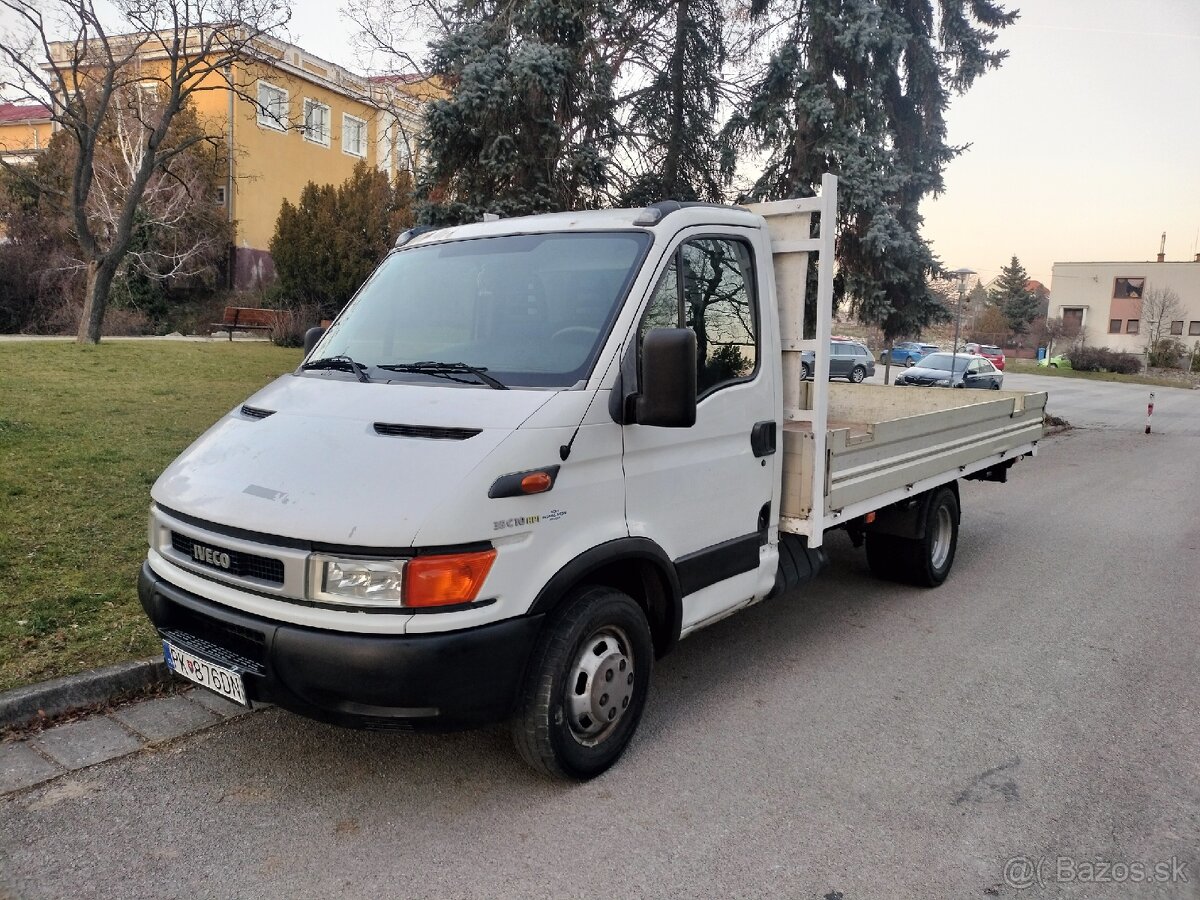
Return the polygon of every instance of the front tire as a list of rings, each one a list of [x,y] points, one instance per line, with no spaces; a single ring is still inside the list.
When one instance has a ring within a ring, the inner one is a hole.
[[[811,377],[812,373],[810,368],[807,363],[802,363],[802,380],[807,380]]]
[[[904,362],[905,367],[910,368],[916,365],[916,360],[911,357],[907,357]]]
[[[862,383],[865,377],[865,368],[861,366],[855,366],[851,371],[848,377],[852,383]]]
[[[532,768],[558,778],[586,780],[601,774],[617,761],[633,736],[644,709],[654,658],[652,638],[644,612],[630,596],[611,588],[587,584],[573,591],[552,614],[532,653],[511,731],[519,753]]]

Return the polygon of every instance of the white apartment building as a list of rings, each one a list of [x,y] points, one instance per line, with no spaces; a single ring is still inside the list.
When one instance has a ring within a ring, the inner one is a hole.
[[[1049,315],[1061,317],[1066,325],[1083,329],[1088,344],[1138,354],[1145,350],[1147,339],[1142,307],[1143,297],[1155,289],[1173,289],[1180,299],[1181,311],[1170,319],[1166,332],[1189,346],[1200,340],[1200,253],[1191,261],[1165,261],[1161,253],[1157,261],[1129,262],[1058,262],[1053,264]]]

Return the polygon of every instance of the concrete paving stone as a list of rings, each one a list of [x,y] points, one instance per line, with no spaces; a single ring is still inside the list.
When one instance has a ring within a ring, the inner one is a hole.
[[[113,711],[110,716],[152,741],[163,741],[196,731],[219,721],[219,716],[183,696],[170,696],[145,700]]]
[[[194,689],[183,694],[191,701],[226,718],[231,718],[250,712],[247,708],[232,702],[210,691],[201,689]]]
[[[23,741],[13,741],[0,744],[0,794],[4,794],[45,781],[61,773],[63,769],[44,758]]]
[[[98,716],[89,719],[57,726],[42,733],[33,740],[34,745],[53,759],[69,769],[77,769],[134,752],[141,748],[142,741],[130,733],[118,723],[106,717]]]

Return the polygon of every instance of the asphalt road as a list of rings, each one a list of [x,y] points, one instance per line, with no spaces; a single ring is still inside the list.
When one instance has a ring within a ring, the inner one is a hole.
[[[565,785],[534,776],[515,758],[503,729],[440,737],[351,732],[315,724],[274,709],[85,771],[0,802],[0,883],[15,897],[721,897],[843,898],[1200,897],[1200,521],[1200,392],[1182,392],[1161,406],[1163,432],[1145,436],[1114,391],[1108,421],[1046,440],[1039,458],[1018,464],[1008,485],[964,483],[963,532],[954,574],[941,589],[924,591],[875,582],[843,535],[831,537],[833,570],[809,590],[760,605],[690,638],[659,666],[643,728],[619,766],[588,785]],[[1128,880],[1128,865],[1161,863],[1166,884],[1083,883],[1084,876]],[[1069,400],[1065,391],[1051,401],[1057,414],[1082,420],[1093,399]],[[1042,885],[1024,891],[1004,882],[1035,877],[1015,858],[1041,864]]]

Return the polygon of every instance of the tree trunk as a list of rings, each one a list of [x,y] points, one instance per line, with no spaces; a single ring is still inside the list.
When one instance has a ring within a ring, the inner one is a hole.
[[[99,263],[93,261],[88,264],[84,304],[76,342],[83,344],[99,344],[101,336],[101,329],[108,301],[110,288],[116,271],[106,263]]]

